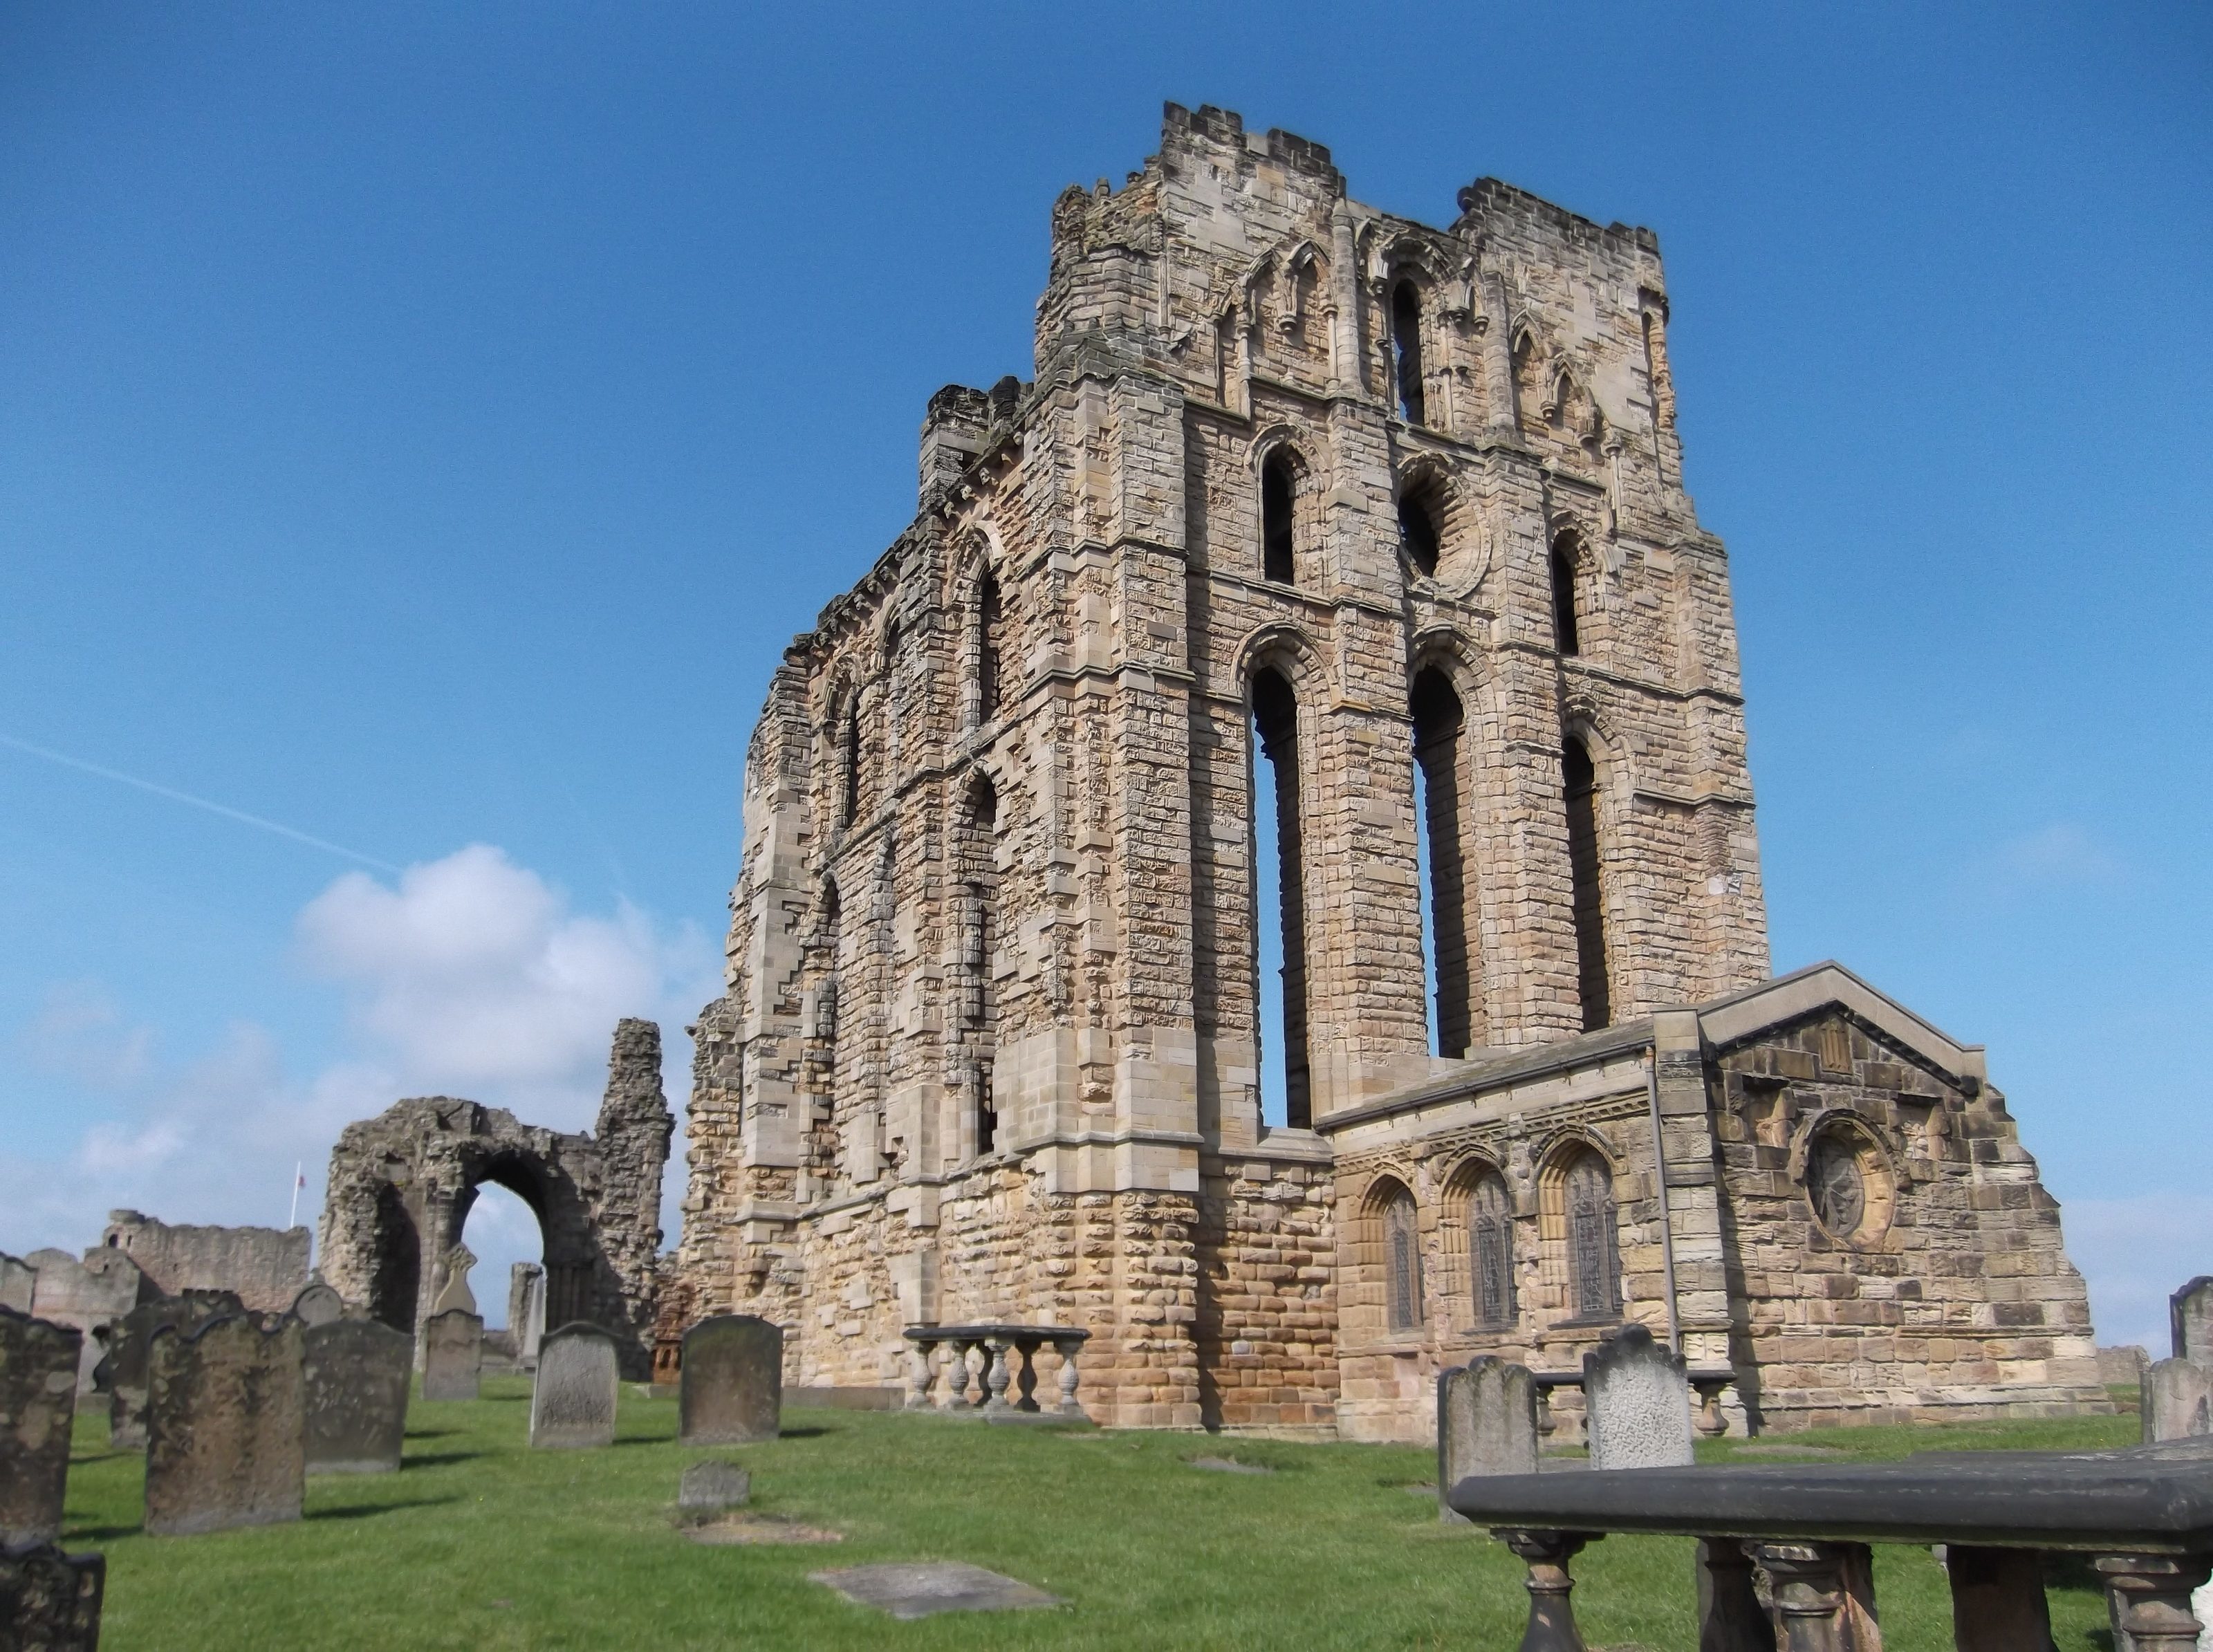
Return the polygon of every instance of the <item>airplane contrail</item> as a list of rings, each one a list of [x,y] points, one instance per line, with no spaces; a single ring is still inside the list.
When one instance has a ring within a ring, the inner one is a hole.
[[[380,859],[221,803],[75,758],[0,732],[0,743],[45,760],[145,791],[389,873],[399,874],[403,869]]]

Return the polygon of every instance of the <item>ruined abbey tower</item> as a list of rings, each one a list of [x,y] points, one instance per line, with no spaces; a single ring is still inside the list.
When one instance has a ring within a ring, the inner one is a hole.
[[[1083,1328],[1082,1399],[1101,1422],[1420,1435],[1436,1369],[1487,1351],[1562,1370],[1626,1315],[1679,1338],[1695,1368],[1734,1369],[1731,1414],[1774,1421],[2096,1400],[2082,1283],[1980,1058],[1832,966],[1771,984],[1727,558],[1686,495],[1669,369],[1668,294],[1654,235],[1590,222],[1486,178],[1441,229],[1361,206],[1320,145],[1170,105],[1159,151],[1119,187],[1071,188],[1055,204],[1032,379],[939,391],[924,414],[914,521],[784,655],[750,747],[727,986],[699,1023],[680,1276],[695,1312],[754,1311],[783,1324],[795,1382],[903,1385],[905,1326],[1005,1320]],[[1263,1015],[1261,916],[1282,935],[1281,1013]]]

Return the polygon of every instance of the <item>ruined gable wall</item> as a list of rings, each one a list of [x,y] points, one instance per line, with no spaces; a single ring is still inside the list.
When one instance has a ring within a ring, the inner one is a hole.
[[[2006,1414],[2070,1414],[2102,1406],[2085,1286],[2064,1252],[2058,1213],[1997,1090],[1922,1064],[1838,1010],[1722,1053],[1710,1076],[1738,1325],[1733,1352],[1741,1366],[1757,1366],[1757,1405],[1769,1427],[1795,1427]],[[1848,1129],[1862,1142],[1868,1218],[1863,1232],[1839,1234],[1817,1220],[1808,1192],[1809,1150],[1823,1127]]]
[[[175,1295],[188,1289],[227,1289],[236,1293],[247,1308],[259,1312],[283,1312],[308,1284],[311,1234],[304,1226],[279,1230],[266,1228],[173,1225],[131,1210],[113,1211],[100,1243],[126,1253],[162,1295]]]

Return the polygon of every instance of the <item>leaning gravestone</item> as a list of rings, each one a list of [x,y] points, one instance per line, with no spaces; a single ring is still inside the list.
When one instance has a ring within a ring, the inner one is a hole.
[[[2170,1297],[2170,1318],[2173,1357],[2213,1367],[2213,1276],[2199,1276],[2193,1278]]]
[[[0,1307],[27,1315],[31,1314],[37,1276],[37,1270],[21,1259],[0,1253]]]
[[[472,1400],[479,1398],[484,1324],[479,1314],[456,1308],[435,1314],[425,1323],[422,1395],[426,1401]]]
[[[752,1315],[718,1315],[699,1321],[683,1336],[680,1378],[680,1441],[692,1445],[735,1444],[776,1439],[780,1429],[783,1332],[775,1324]]]
[[[1470,1476],[1536,1472],[1539,1467],[1533,1379],[1527,1368],[1486,1355],[1441,1375],[1438,1385],[1438,1454],[1437,1483],[1441,1519],[1448,1523],[1466,1523],[1443,1501],[1454,1483]]]
[[[2179,1357],[2155,1362],[2147,1367],[2141,1382],[2142,1438],[2146,1444],[2213,1435],[2213,1369],[2188,1359]]]
[[[61,1530],[74,1414],[81,1332],[0,1307],[0,1544],[52,1543]]]
[[[241,1300],[231,1291],[190,1289],[133,1308],[115,1323],[108,1346],[111,1444],[119,1448],[142,1448],[147,1444],[150,1345],[156,1333],[168,1328],[188,1336],[215,1320],[244,1313]]]
[[[1692,1431],[1686,1361],[1655,1343],[1647,1327],[1631,1323],[1583,1357],[1583,1389],[1588,1418],[1588,1454],[1593,1470],[1686,1466],[1693,1463]]]
[[[345,1305],[340,1293],[318,1278],[302,1289],[294,1300],[289,1312],[304,1326],[312,1328],[344,1319]]]
[[[51,1544],[0,1545],[0,1647],[27,1652],[97,1652],[105,1579],[105,1557],[98,1553],[68,1554]]]
[[[168,1327],[156,1332],[149,1355],[149,1393],[144,1529],[151,1535],[180,1535],[300,1520],[304,1496],[304,1329],[296,1320],[280,1316],[265,1331],[255,1317],[241,1314],[214,1320],[188,1336]]]
[[[585,1448],[608,1446],[613,1442],[619,1380],[615,1340],[612,1333],[596,1326],[576,1321],[546,1335],[541,1342],[533,1393],[529,1444],[535,1448]]]
[[[400,1467],[412,1369],[412,1339],[403,1332],[373,1320],[342,1320],[304,1328],[304,1467],[308,1473],[368,1473],[397,1472]]]

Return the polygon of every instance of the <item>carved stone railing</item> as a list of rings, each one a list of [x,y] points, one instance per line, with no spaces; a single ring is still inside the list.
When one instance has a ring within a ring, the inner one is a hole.
[[[1717,1438],[1727,1433],[1728,1421],[1721,1405],[1724,1394],[1737,1380],[1734,1370],[1726,1367],[1692,1369],[1686,1375],[1697,1400],[1693,1416],[1693,1425],[1701,1437]],[[1533,1373],[1532,1381],[1536,1397],[1537,1424],[1540,1438],[1551,1439],[1562,1425],[1552,1409],[1552,1394],[1559,1388],[1582,1389],[1583,1375],[1579,1371]]]
[[[903,1335],[913,1344],[905,1410],[978,1414],[985,1416],[1054,1415],[1081,1419],[1085,1415],[1076,1396],[1079,1381],[1078,1356],[1090,1332],[1074,1328],[1007,1324],[978,1324],[960,1326],[912,1326]],[[1045,1412],[1036,1399],[1035,1352],[1050,1345],[1059,1357],[1058,1402],[1052,1413]],[[971,1350],[983,1350],[982,1371],[972,1373],[968,1361]],[[1009,1355],[1019,1355],[1019,1371],[1010,1366]],[[934,1384],[942,1390],[934,1403],[931,1395]],[[933,1369],[933,1350],[943,1355]],[[1016,1391],[1013,1400],[1007,1397],[1010,1386]]]
[[[1583,1652],[1570,1604],[1572,1557],[1608,1533],[1658,1533],[1698,1537],[1701,1652],[1881,1652],[1869,1544],[1944,1544],[1953,1597],[1954,1646],[1961,1652],[2041,1652],[2051,1644],[2040,1556],[2058,1550],[2089,1555],[2107,1593],[2117,1645],[2137,1652],[2196,1652],[2201,1627],[2190,1598],[2213,1570],[2213,1441],[2188,1451],[2171,1445],[2110,1453],[1968,1453],[1868,1465],[1755,1465],[1466,1478],[1448,1490],[1447,1505],[1503,1540],[1527,1565],[1531,1607],[1521,1652]],[[1766,1605],[1754,1582],[1754,1570],[1766,1574]]]

